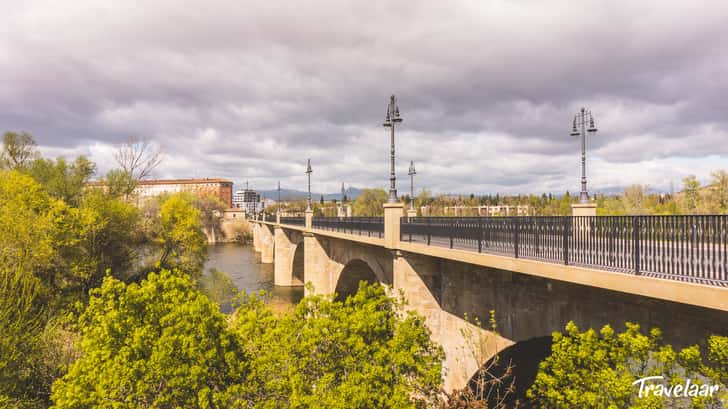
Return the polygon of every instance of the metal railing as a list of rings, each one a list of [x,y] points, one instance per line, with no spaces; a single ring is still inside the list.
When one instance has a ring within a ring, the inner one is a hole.
[[[280,224],[292,225],[301,226],[305,226],[305,217],[281,217],[280,220]]]
[[[313,217],[313,228],[352,234],[365,235],[371,237],[377,237],[382,238],[384,233],[384,219],[381,217],[347,217],[343,218],[333,217]]]
[[[585,217],[433,217],[403,218],[401,222],[401,240],[409,242],[558,263],[720,286],[728,286],[728,215],[711,216],[607,216]]]

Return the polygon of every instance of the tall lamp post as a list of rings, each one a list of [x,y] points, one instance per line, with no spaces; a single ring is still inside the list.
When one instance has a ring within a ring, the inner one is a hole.
[[[277,190],[277,213],[280,213],[281,203],[281,186],[280,181],[278,181]]]
[[[398,202],[395,182],[396,178],[395,173],[395,126],[402,122],[399,111],[395,95],[391,95],[385,119],[383,126],[386,128],[390,128],[391,137],[390,158],[391,162],[390,173],[390,187],[388,199],[388,203],[394,203]]]
[[[309,157],[308,161],[306,173],[308,177],[308,192],[307,207],[306,211],[310,211],[312,210],[311,205],[311,175],[312,171],[310,158]]]
[[[574,117],[571,136],[581,136],[581,169],[582,173],[581,178],[581,190],[579,198],[579,204],[585,204],[589,203],[589,196],[587,191],[586,168],[586,134],[589,133],[591,138],[597,131],[591,111],[582,107],[580,111]]]
[[[409,177],[410,175],[411,182],[410,209],[410,210],[414,210],[414,194],[413,183],[414,175],[416,175],[416,171],[415,168],[414,163],[415,162],[411,161],[408,173]]]

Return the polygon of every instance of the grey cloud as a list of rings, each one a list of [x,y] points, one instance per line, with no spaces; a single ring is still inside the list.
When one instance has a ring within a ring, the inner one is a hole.
[[[337,190],[341,181],[361,186],[386,186],[388,138],[381,126],[389,93],[397,93],[405,120],[398,136],[398,174],[402,180],[409,160],[418,161],[419,185],[441,191],[473,191],[530,192],[576,190],[579,141],[569,136],[571,118],[581,105],[593,109],[600,132],[589,143],[591,156],[618,175],[626,165],[650,167],[645,183],[664,185],[656,169],[670,169],[679,159],[728,154],[724,147],[728,57],[720,40],[728,34],[728,3],[712,0],[700,7],[686,8],[684,2],[538,2],[438,3],[306,2],[293,7],[267,2],[188,1],[184,5],[166,0],[135,4],[81,1],[61,5],[40,1],[25,1],[0,18],[0,70],[5,80],[0,93],[0,123],[6,129],[30,130],[48,151],[85,152],[91,144],[111,145],[132,134],[150,137],[165,147],[167,159],[157,174],[170,177],[215,176],[254,180],[260,188],[271,188],[279,178],[303,188],[303,162],[310,156],[315,162],[315,182],[322,189]],[[104,172],[111,164],[99,164]]]

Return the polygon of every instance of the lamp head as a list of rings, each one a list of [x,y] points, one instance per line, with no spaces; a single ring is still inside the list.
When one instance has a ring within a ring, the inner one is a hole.
[[[579,136],[580,134],[580,133],[577,129],[577,124],[576,126],[577,119],[575,115],[573,122],[572,130],[570,134],[572,136]]]
[[[594,122],[594,119],[591,113],[590,114],[590,118],[589,127],[587,130],[587,132],[593,133],[597,131],[597,127],[596,129]]]

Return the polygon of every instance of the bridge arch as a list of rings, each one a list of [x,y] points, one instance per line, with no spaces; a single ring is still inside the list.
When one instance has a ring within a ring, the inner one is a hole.
[[[290,269],[292,278],[292,285],[297,286],[304,285],[305,281],[304,269],[305,267],[305,247],[303,241],[297,243],[294,251],[293,257],[291,257],[290,265]]]
[[[357,291],[361,281],[365,281],[370,284],[381,283],[380,279],[377,275],[372,267],[366,262],[358,258],[352,260],[347,263],[339,274],[335,289],[336,297],[337,300],[343,301],[350,296],[354,295]]]

